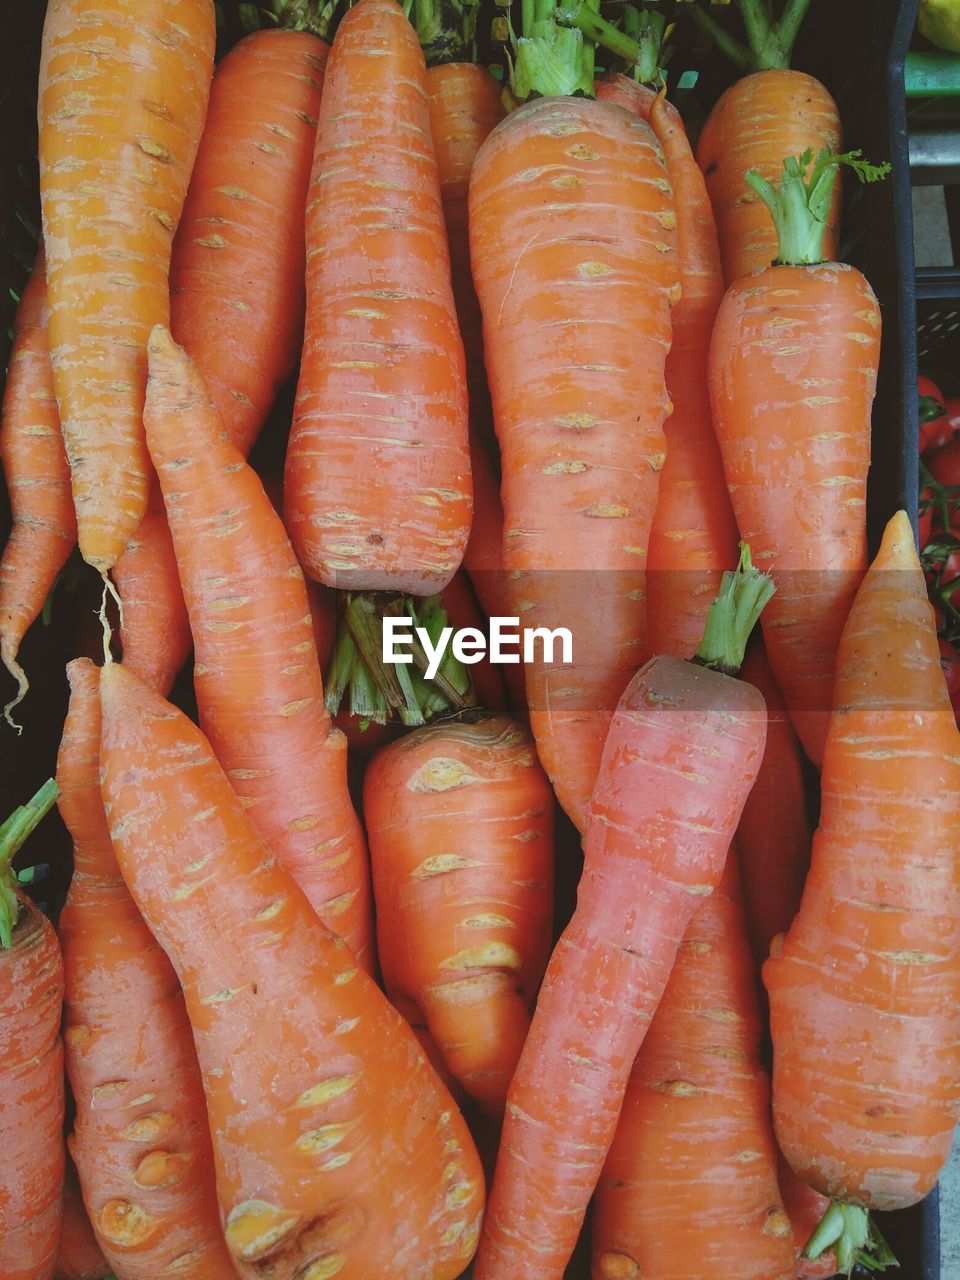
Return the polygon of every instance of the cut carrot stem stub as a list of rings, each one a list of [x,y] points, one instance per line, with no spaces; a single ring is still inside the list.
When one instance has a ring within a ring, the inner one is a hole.
[[[21,904],[17,889],[17,877],[12,866],[13,860],[36,827],[55,804],[59,789],[54,779],[48,779],[29,801],[15,810],[0,826],[0,948],[10,948],[13,944],[13,937]]]

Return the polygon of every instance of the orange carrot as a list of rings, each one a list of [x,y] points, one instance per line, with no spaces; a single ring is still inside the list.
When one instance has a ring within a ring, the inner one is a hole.
[[[417,730],[379,752],[367,770],[364,788],[364,813],[370,844],[378,929],[378,950],[388,996],[413,1025],[424,1020],[452,1076],[486,1109],[500,1112],[530,1024],[530,1009],[546,965],[551,940],[553,868],[553,798],[527,732],[514,722],[499,716],[474,723],[441,723]]]
[[[71,697],[57,764],[61,813],[75,841],[75,869],[60,924],[66,980],[65,1027],[67,1070],[77,1110],[69,1145],[97,1241],[119,1277],[158,1280],[186,1267],[194,1280],[225,1280],[232,1269],[220,1228],[210,1138],[196,1057],[177,977],[137,910],[116,864],[99,789],[99,670],[87,659],[68,663]]]
[[[801,748],[760,642],[750,647],[740,676],[756,686],[764,696],[768,712],[768,732],[763,762],[756,782],[745,805],[738,829],[736,847],[741,871],[748,932],[758,968],[767,958],[773,938],[788,929],[798,909],[810,860],[811,829],[808,820]]]
[[[11,504],[13,525],[0,562],[0,658],[17,683],[17,695],[5,708],[6,719],[13,725],[11,711],[24,697],[30,685],[16,658],[22,638],[39,613],[76,540],[76,522],[53,385],[48,345],[45,271],[42,247],[16,314],[0,423],[0,453]]]
[[[662,94],[618,74],[597,85],[597,98],[618,103],[649,121],[663,147],[676,205],[681,296],[672,313],[672,344],[666,362],[665,381],[673,409],[664,426],[667,447],[648,550],[646,594],[646,652],[688,658],[697,650],[709,608],[717,592],[724,568],[736,558],[737,533],[711,417],[707,379],[707,358],[712,328],[723,293],[716,229],[702,174],[695,163],[680,115]]]
[[[475,1269],[476,1280],[560,1280],[613,1138],[630,1070],[666,985],[681,939],[699,902],[719,880],[740,813],[761,762],[767,714],[757,689],[706,666],[658,655],[632,679],[613,716],[591,805],[585,840],[585,864],[574,914],[551,957],[528,1037],[509,1092],[502,1140]],[[735,672],[742,658],[743,646],[768,590],[765,578],[749,568],[745,551],[740,571],[726,576],[697,658]]]
[[[65,1153],[62,1133],[64,1114],[63,1055],[60,1028],[63,987],[63,964],[55,930],[43,914],[18,888],[12,862],[23,843],[53,805],[57,794],[56,784],[50,780],[0,827],[0,1150],[0,1272],[4,1280],[49,1280],[53,1275],[61,1224],[61,1208]]]
[[[171,266],[171,331],[197,365],[234,444],[246,455],[258,436],[279,387],[294,371],[303,329],[305,250],[302,210],[306,199],[327,46],[308,31],[262,30],[243,38],[219,64],[212,85],[206,122],[173,251]]]
[[[215,753],[255,825],[307,896],[320,917],[346,939],[365,967],[374,968],[369,874],[364,837],[346,786],[346,742],[327,714],[304,581],[284,529],[259,480],[227,436],[196,368],[165,330],[158,328],[149,341],[150,372],[144,418],[150,452],[160,480],[195,643],[195,683],[201,722]]]
[[[746,938],[736,856],[732,849],[719,885],[690,920],[670,978],[632,1070],[616,1133],[598,1186],[592,1223],[593,1273],[597,1280],[701,1280],[709,1275],[735,1273],[739,1280],[794,1280],[797,1274],[793,1230],[777,1189],[777,1153],[770,1117],[770,1085],[761,1057],[762,1030],[751,955]]]
[[[867,563],[865,502],[870,453],[870,416],[879,357],[880,311],[870,285],[854,267],[822,261],[821,242],[832,173],[848,162],[869,179],[880,173],[853,158],[820,154],[808,177],[810,154],[786,161],[779,192],[756,175],[748,176],[777,220],[782,263],[734,283],[726,294],[717,317],[710,348],[710,394],[726,478],[741,536],[751,544],[757,563],[771,572],[779,589],[762,621],[769,662],[806,752],[819,767],[829,718],[834,657],[842,626]]]
[[[466,1126],[407,1027],[344,945],[321,924],[296,886],[262,842],[197,727],[116,663],[102,670],[102,787],[120,867],[155,936],[174,963],[182,983],[202,1071],[217,1166],[217,1185],[226,1238],[239,1274],[249,1280],[303,1280],[312,1273],[356,1280],[374,1275],[451,1280],[462,1272],[475,1248],[482,1205],[482,1173]]]
[[[807,1252],[812,1256],[835,1243],[839,1269],[848,1274],[862,1249],[882,1248],[868,1224],[867,1208],[894,1209],[917,1203],[935,1183],[949,1152],[960,1103],[960,879],[956,851],[960,843],[960,739],[942,672],[934,619],[907,514],[894,515],[846,621],[837,658],[834,703],[823,766],[821,816],[799,913],[762,970],[770,1001],[774,1055],[773,1104],[778,1141],[793,1170],[820,1192],[835,1199]]]
[[[465,572],[459,569],[439,596],[450,625],[459,631],[471,628],[485,634],[486,623]],[[504,714],[507,709],[507,690],[502,673],[512,669],[506,665],[502,666],[492,664],[485,653],[480,661],[469,665],[469,674],[478,705],[492,714]]]
[[[56,1263],[54,1273],[54,1280],[103,1280],[110,1275],[110,1268],[95,1238],[82,1198],[75,1168],[72,1161],[67,1161],[63,1191],[63,1215]]]
[[[393,0],[360,0],[341,21],[327,67],[307,209],[307,318],[297,399],[286,459],[284,494],[287,525],[305,572],[329,585],[356,590],[381,589],[428,595],[445,587],[461,561],[469,530],[471,508],[463,347],[457,329],[436,162],[430,132],[424,61],[414,30]]]
[[[816,1259],[809,1259],[802,1256],[806,1245],[829,1206],[829,1200],[817,1192],[794,1173],[782,1155],[778,1152],[778,1181],[783,1204],[792,1224],[797,1261],[796,1274],[799,1280],[830,1280],[837,1272],[836,1256],[831,1248]]]
[[[70,468],[81,553],[102,574],[111,568],[138,527],[148,505],[149,463],[141,422],[146,379],[146,339],[154,324],[168,321],[170,253],[202,127],[212,71],[215,37],[214,7],[210,0],[49,0],[44,26],[39,89],[40,190],[47,261],[50,347],[57,400]]]
[[[567,627],[573,635],[573,664],[539,661],[526,667],[527,695],[538,752],[563,807],[582,830],[612,710],[640,660],[645,560],[665,448],[663,425],[668,409],[663,366],[671,335],[670,304],[679,291],[673,203],[663,153],[649,125],[612,104],[547,97],[527,103],[494,130],[475,157],[469,198],[471,257],[483,317],[485,351],[503,470],[503,564],[510,581],[512,609],[530,627]]]

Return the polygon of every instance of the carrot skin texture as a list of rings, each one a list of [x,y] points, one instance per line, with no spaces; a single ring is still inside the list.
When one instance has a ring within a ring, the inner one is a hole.
[[[69,1160],[66,1167],[63,1189],[63,1204],[61,1229],[53,1280],[101,1280],[110,1275],[110,1267],[97,1243],[83,1202],[75,1168]]]
[[[824,263],[816,266],[770,268],[739,280],[727,291],[716,319],[709,354],[710,396],[727,484],[741,537],[750,545],[755,565],[772,575],[778,590],[760,619],[768,659],[806,753],[819,768],[830,716],[834,659],[843,624],[867,564],[865,503],[870,454],[870,417],[879,358],[880,312],[871,287],[857,270],[844,264]]]
[[[553,952],[521,1059],[509,1090],[502,1141],[475,1268],[477,1280],[559,1279],[570,1256],[614,1134],[630,1070],[668,979],[681,939],[700,900],[719,880],[739,816],[762,757],[767,717],[762,697],[754,687],[671,657],[656,657],[638,672],[621,698],[610,727],[586,831],[585,862],[574,916]]]
[[[153,932],[172,959],[182,983],[203,1076],[217,1165],[217,1183],[227,1240],[240,1276],[290,1280],[315,1270],[351,1280],[376,1274],[449,1280],[461,1273],[475,1248],[483,1191],[481,1167],[465,1125],[407,1027],[343,944],[321,924],[296,886],[262,842],[197,727],[115,663],[102,672],[102,785],[120,867]],[[163,762],[161,769],[130,768],[131,759]]]
[[[26,692],[26,678],[15,658],[25,633],[41,611],[45,600],[76,541],[76,520],[70,488],[70,477],[61,434],[48,347],[45,267],[42,247],[16,313],[0,422],[0,455],[10,499],[13,524],[0,561],[0,658],[17,681],[21,694]]]
[[[212,71],[215,39],[214,5],[208,0],[50,0],[42,41],[39,99],[40,190],[47,263],[50,353],[84,559],[104,574],[112,567],[139,526],[148,504],[149,464],[141,421],[146,379],[146,340],[154,323],[168,323],[171,243],[181,212],[204,118]]]
[[[113,852],[99,787],[99,670],[86,658],[68,663],[71,698],[57,765],[61,813],[75,841],[75,870],[60,923],[66,981],[65,1008],[66,1064],[77,1111],[69,1143],[96,1238],[119,1280],[158,1280],[176,1272],[176,1261],[189,1258],[189,1275],[197,1280],[226,1280],[233,1270],[220,1227],[211,1144],[199,1071],[183,1000],[174,971],[138,911],[123,880]]]
[[[294,371],[303,332],[305,251],[303,217],[328,45],[308,32],[264,29],[242,39],[219,64],[212,83],[208,113],[171,260],[171,332],[197,365],[233,441],[245,456],[256,441],[279,387]]]
[[[496,717],[475,723],[440,723],[411,733],[379,752],[366,771],[363,810],[369,838],[378,926],[378,950],[386,988],[396,1007],[425,1023],[450,1072],[485,1109],[500,1113],[530,1022],[530,1010],[549,956],[553,909],[553,797],[526,730],[508,718]]]
[[[769,265],[779,256],[776,233],[765,205],[742,178],[750,168],[771,182],[779,180],[785,156],[798,156],[809,148],[815,156],[825,148],[837,154],[842,147],[838,107],[824,86],[812,76],[795,70],[767,70],[739,78],[715,103],[698,140],[696,158],[703,172],[716,219],[725,281],[728,285]],[[825,260],[836,257],[842,186],[837,173],[823,244]]]
[[[663,148],[676,206],[681,295],[672,312],[672,341],[665,368],[665,382],[672,410],[664,425],[667,444],[648,549],[646,592],[646,653],[692,658],[702,639],[707,613],[719,589],[723,571],[737,560],[737,530],[723,478],[722,462],[712,423],[707,382],[707,357],[712,326],[724,292],[715,225],[702,174],[696,163],[679,113],[662,95],[621,75],[613,75],[597,84],[597,97],[626,107],[650,123]]]
[[[148,343],[150,370],[144,419],[151,455],[160,480],[195,643],[195,684],[201,723],[215,753],[255,825],[327,924],[345,938],[365,967],[374,968],[369,870],[364,837],[346,787],[346,743],[326,712],[305,582],[281,521],[257,477],[228,436],[195,366],[165,330],[157,329]]]
[[[54,927],[27,897],[19,894],[22,909],[10,948],[0,948],[0,1143],[4,1154],[0,1164],[0,1272],[5,1280],[49,1280],[53,1276],[60,1230],[65,1151],[62,1133],[64,1116],[63,1055],[60,1026],[63,991],[63,962]]]
[[[735,851],[730,851],[721,882],[690,920],[667,986],[633,1066],[616,1133],[597,1189],[591,1230],[594,1280],[620,1280],[631,1276],[648,1280],[699,1280],[735,1260],[738,1280],[796,1280],[796,1256],[792,1227],[777,1190],[777,1153],[770,1116],[770,1083],[761,1058],[762,1027],[751,955],[746,936]]]
[[[768,957],[773,938],[789,929],[799,906],[809,865],[812,834],[807,811],[801,748],[760,642],[751,645],[741,669],[741,678],[755,685],[763,695],[768,711],[768,731],[763,761],[755,784],[749,795],[738,828],[736,847],[741,873],[747,928],[758,969]]]
[[[297,397],[286,459],[284,499],[287,526],[306,573],[328,585],[353,590],[385,589],[426,596],[443,589],[460,563],[469,533],[471,506],[464,350],[457,326],[436,161],[431,137],[423,55],[414,30],[392,0],[361,0],[345,14],[328,61],[307,205],[307,316]]]
[[[870,1208],[895,1210],[915,1203],[932,1188],[946,1160],[960,1105],[960,972],[955,961],[960,947],[960,739],[942,672],[933,615],[907,515],[901,511],[889,522],[880,548],[849,614],[838,655],[835,700],[823,769],[821,817],[800,909],[781,947],[775,947],[762,972],[771,1007],[774,1118],[780,1147],[795,1172],[821,1193]]]

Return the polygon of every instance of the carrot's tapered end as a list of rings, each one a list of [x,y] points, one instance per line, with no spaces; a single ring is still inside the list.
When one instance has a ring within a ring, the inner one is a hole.
[[[150,356],[169,356],[180,350],[174,340],[170,331],[165,325],[157,324],[152,328],[147,345],[147,351]]]
[[[906,511],[900,510],[893,515],[886,525],[880,548],[874,563],[876,567],[905,570],[912,569],[920,570],[920,564],[911,524]]]

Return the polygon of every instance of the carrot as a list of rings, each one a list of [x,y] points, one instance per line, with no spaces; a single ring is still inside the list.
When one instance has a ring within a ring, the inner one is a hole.
[[[458,632],[471,628],[485,634],[485,619],[475,597],[469,580],[464,570],[458,570],[451,581],[439,596],[450,625]],[[469,674],[477,704],[488,712],[499,715],[507,712],[507,691],[503,673],[513,668],[492,664],[485,653],[479,661],[470,665]]]
[[[698,903],[718,882],[742,807],[761,763],[767,715],[758,690],[708,666],[659,655],[635,674],[614,713],[590,807],[576,910],[551,957],[526,1044],[509,1090],[502,1140],[475,1269],[476,1280],[562,1277],[612,1140],[631,1068],[667,982],[680,942]],[[746,549],[738,572],[726,576],[697,659],[735,672],[747,636],[768,592],[768,581],[750,567]]]
[[[372,1276],[451,1278],[461,1274],[475,1247],[482,1204],[482,1175],[468,1129],[402,1020],[341,941],[323,927],[292,880],[264,845],[197,727],[118,664],[102,670],[102,787],[120,867],[154,935],[171,958],[182,982],[202,1072],[216,1159],[218,1192],[228,1245],[240,1276],[290,1280],[326,1275],[351,1280]]]
[[[5,706],[5,719],[15,727],[11,712],[28,691],[28,679],[16,657],[26,631],[40,613],[45,600],[76,541],[76,523],[54,391],[47,338],[46,281],[42,246],[17,311],[0,422],[0,453],[11,503],[13,524],[0,561],[0,658],[17,683],[17,695]]]
[[[870,416],[879,357],[880,312],[870,285],[854,267],[822,261],[821,240],[834,172],[847,163],[869,181],[883,173],[850,156],[836,157],[823,152],[807,177],[811,154],[786,160],[778,192],[757,175],[747,176],[777,220],[781,262],[732,285],[720,306],[710,347],[709,374],[711,402],[728,487],[741,536],[751,544],[758,564],[771,572],[779,590],[762,620],[767,657],[805,751],[819,767],[829,718],[834,656],[843,623],[867,563],[865,505],[870,452]]]
[[[736,559],[737,531],[724,481],[722,463],[712,423],[707,382],[707,357],[712,327],[723,293],[716,231],[703,180],[678,113],[661,94],[620,74],[598,83],[597,98],[622,105],[650,123],[662,145],[676,204],[681,296],[672,313],[672,342],[665,368],[666,389],[674,409],[664,424],[667,446],[648,549],[646,595],[646,652],[688,658],[697,650],[711,602],[716,596],[724,567]]]
[[[934,621],[907,514],[901,511],[891,519],[845,625],[837,659],[834,706],[824,759],[820,824],[813,843],[812,861],[798,915],[762,970],[772,1012],[774,1121],[781,1149],[795,1172],[834,1202],[806,1251],[812,1257],[835,1243],[839,1270],[848,1275],[861,1250],[881,1249],[866,1209],[897,1209],[916,1203],[932,1188],[947,1158],[960,1104],[960,881],[956,853],[960,840],[960,741],[942,671]]]
[[[663,153],[649,125],[615,106],[582,98],[545,96],[520,107],[492,132],[474,160],[469,197],[471,260],[482,313],[485,352],[503,472],[503,564],[511,585],[511,612],[531,628],[565,626],[573,636],[573,663],[540,660],[525,667],[527,696],[538,753],[564,809],[582,831],[613,707],[641,659],[644,569],[665,445],[663,423],[668,411],[663,364],[671,341],[670,305],[679,293],[674,208]],[[556,92],[544,36],[527,33],[517,45],[512,91],[515,99]],[[582,50],[562,70],[563,91],[593,93],[592,45],[558,40],[556,48]],[[538,34],[552,21],[545,3],[537,16]]]
[[[258,478],[229,439],[195,365],[159,326],[149,340],[149,378],[144,419],[151,456],[160,479],[195,646],[195,684],[201,723],[215,753],[258,830],[306,894],[317,913],[345,939],[368,969],[374,966],[369,878],[364,837],[349,797],[346,780],[346,743],[326,712],[304,580],[282,524]]]
[[[68,663],[71,697],[57,764],[61,812],[75,843],[75,869],[60,923],[66,980],[65,1031],[67,1070],[77,1111],[69,1144],[97,1242],[122,1280],[156,1280],[185,1270],[197,1280],[225,1280],[232,1268],[220,1228],[211,1145],[201,1084],[189,1024],[175,973],[141,917],[123,881],[114,853],[99,791],[99,671],[87,658]]]
[[[62,1133],[64,1113],[63,1054],[60,1029],[64,969],[56,934],[50,922],[18,888],[12,861],[25,841],[52,806],[57,796],[56,784],[49,779],[27,804],[17,809],[0,828],[0,1100],[0,1149],[0,1272],[5,1280],[49,1280],[53,1275],[61,1223],[61,1202],[65,1155]]]
[[[214,5],[207,0],[49,0],[43,33],[39,94],[40,191],[47,261],[50,345],[56,394],[69,463],[82,557],[105,575],[138,528],[147,506],[150,467],[141,423],[146,377],[146,341],[153,324],[168,321],[170,253],[202,127],[212,71],[215,38]]]
[[[75,1168],[72,1161],[67,1161],[63,1189],[63,1216],[54,1275],[55,1280],[105,1280],[110,1274],[110,1268],[95,1238],[82,1198]]]
[[[750,951],[746,938],[736,856],[732,849],[717,889],[692,916],[659,1006],[632,1069],[621,1115],[597,1191],[592,1226],[593,1274],[599,1280],[694,1280],[733,1269],[739,1280],[795,1280],[796,1254],[790,1220],[780,1200],[777,1182],[777,1153],[770,1116],[770,1084],[761,1059],[762,1028]]]
[[[360,0],[343,18],[328,62],[307,206],[307,318],[301,370],[286,461],[284,500],[288,527],[304,571],[326,584],[354,590],[388,590],[426,596],[444,587],[460,564],[468,536],[471,510],[464,355],[457,328],[436,162],[430,132],[424,61],[414,30],[393,0]]]
[[[309,31],[266,30],[252,33],[236,45],[219,64],[212,84],[207,118],[172,255],[170,329],[197,365],[233,442],[245,456],[257,438],[280,385],[292,374],[299,353],[303,327],[305,251],[303,216],[328,46]]]
[[[529,1011],[545,969],[551,941],[553,868],[553,798],[527,732],[509,718],[497,717],[474,722],[441,723],[417,730],[379,752],[367,770],[364,788],[364,815],[370,843],[380,960],[388,996],[412,1024],[424,1021],[450,1072],[485,1109],[502,1113],[508,1087],[529,1027]]]
[[[836,1258],[832,1249],[828,1249],[815,1260],[802,1256],[805,1247],[829,1205],[829,1200],[817,1192],[794,1173],[782,1155],[778,1152],[778,1180],[783,1204],[792,1224],[797,1261],[796,1274],[799,1280],[831,1280],[837,1272]]]
[[[747,799],[738,829],[736,845],[741,870],[748,932],[758,968],[768,956],[773,937],[787,931],[799,906],[810,859],[811,831],[807,813],[802,752],[761,644],[757,643],[749,649],[740,675],[757,687],[763,695],[768,709],[768,731],[764,758],[754,787]]]
[[[777,256],[777,238],[755,190],[744,190],[743,174],[753,169],[769,182],[777,180],[784,155],[841,150],[841,130],[838,108],[824,85],[814,77],[789,68],[792,48],[807,6],[806,0],[786,0],[777,19],[766,0],[738,0],[748,44],[744,46],[714,21],[708,10],[697,5],[684,6],[684,11],[717,38],[718,48],[746,73],[719,97],[703,126],[697,146],[697,160],[704,174],[717,225],[725,283],[729,286],[741,278],[769,266]],[[841,200],[840,180],[836,181],[825,217],[823,256],[828,261],[836,256]]]

